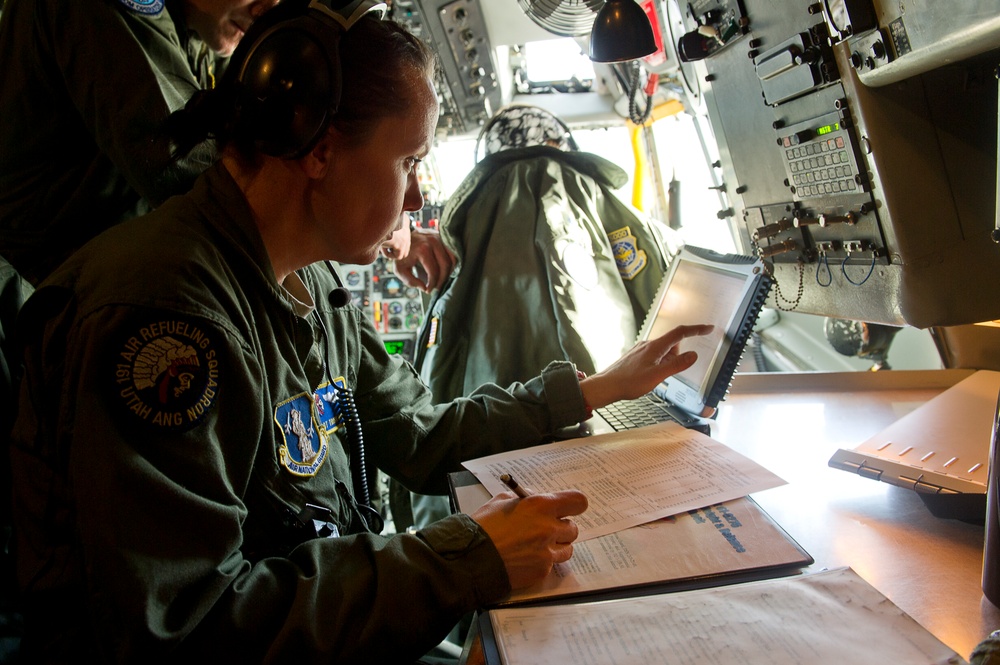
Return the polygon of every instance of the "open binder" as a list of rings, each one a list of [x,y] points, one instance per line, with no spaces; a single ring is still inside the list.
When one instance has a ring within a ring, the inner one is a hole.
[[[571,599],[604,599],[698,588],[792,574],[813,563],[813,558],[748,496],[691,511],[591,540],[574,543],[574,557],[568,562],[556,566],[552,574],[539,584],[527,589],[516,591],[499,606],[561,602]],[[472,513],[491,496],[470,471],[464,471],[450,475],[452,500],[460,512]]]

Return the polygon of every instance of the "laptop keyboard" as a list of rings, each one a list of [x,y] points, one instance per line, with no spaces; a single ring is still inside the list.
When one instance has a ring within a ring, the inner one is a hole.
[[[659,403],[648,396],[644,396],[634,400],[619,401],[597,409],[597,413],[604,418],[615,431],[619,431],[641,427],[667,421],[677,421],[674,417]]]

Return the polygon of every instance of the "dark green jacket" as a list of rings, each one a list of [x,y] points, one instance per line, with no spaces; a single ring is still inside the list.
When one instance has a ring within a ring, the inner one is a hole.
[[[182,161],[173,164],[162,123],[171,111],[181,108],[196,91],[211,85],[217,56],[185,28],[182,15],[165,10],[149,17],[127,9],[116,0],[8,0],[0,18],[0,109],[0,251],[29,282],[38,283],[78,247],[107,227],[145,212],[174,194],[186,191],[198,174],[214,161],[213,151],[203,146]]]
[[[621,168],[596,155],[539,146],[503,151],[486,157],[473,169],[446,204],[440,224],[441,237],[459,260],[452,279],[433,300],[421,332],[415,364],[439,401],[467,394],[483,382],[506,384],[536,375],[553,358],[570,360],[588,374],[606,367],[635,343],[639,327],[663,277],[668,257],[658,233],[612,193],[628,180]]]
[[[375,330],[356,306],[334,308],[328,296],[337,285],[327,265],[309,266],[278,286],[246,201],[226,170],[219,164],[206,172],[189,195],[175,197],[149,215],[112,228],[72,256],[26,303],[19,323],[28,338],[22,409],[13,437],[18,574],[26,593],[26,651],[81,662],[279,662],[372,663],[413,661],[440,641],[463,613],[503,598],[510,589],[502,561],[485,533],[466,515],[453,515],[413,535],[386,537],[362,532],[356,518],[344,429],[328,386],[335,381],[353,389],[370,461],[414,491],[445,492],[447,471],[457,470],[464,459],[540,442],[545,434],[583,419],[584,407],[575,373],[568,363],[553,363],[541,377],[508,390],[486,385],[472,398],[437,406],[409,364],[387,354]],[[310,519],[301,531],[293,518],[309,504],[321,507],[341,537],[315,538]]]

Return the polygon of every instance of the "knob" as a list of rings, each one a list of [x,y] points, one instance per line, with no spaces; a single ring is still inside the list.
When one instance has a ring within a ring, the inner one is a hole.
[[[855,51],[851,53],[850,60],[852,66],[856,69],[860,69],[864,63],[864,58],[859,52]]]
[[[797,144],[811,140],[816,135],[812,129],[808,129],[806,130],[802,130],[795,133],[791,136],[791,140],[792,144]]]
[[[881,59],[885,58],[886,54],[885,45],[880,41],[875,41],[871,46],[871,50],[873,54],[876,59]]]
[[[693,31],[683,35],[678,42],[678,52],[681,60],[687,62],[692,62],[704,59],[709,53],[709,41],[706,36],[697,31]]]

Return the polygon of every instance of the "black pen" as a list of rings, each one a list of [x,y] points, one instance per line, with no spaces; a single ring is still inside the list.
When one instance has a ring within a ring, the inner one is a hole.
[[[500,476],[501,483],[502,482],[520,498],[526,498],[531,494],[521,486],[510,474],[505,473]]]

